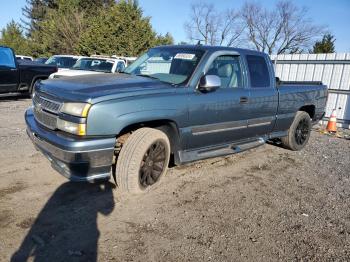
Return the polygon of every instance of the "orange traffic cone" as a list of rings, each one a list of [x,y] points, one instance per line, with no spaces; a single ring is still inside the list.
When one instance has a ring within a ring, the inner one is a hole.
[[[332,112],[332,113],[328,122],[326,130],[329,132],[337,132],[337,127],[336,123],[337,121],[336,114],[336,110],[335,108]]]

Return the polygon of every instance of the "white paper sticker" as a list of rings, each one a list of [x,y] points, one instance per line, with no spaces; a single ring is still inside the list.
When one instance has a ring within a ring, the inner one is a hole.
[[[178,59],[191,60],[195,57],[195,54],[183,53],[178,53],[174,58],[174,59]]]

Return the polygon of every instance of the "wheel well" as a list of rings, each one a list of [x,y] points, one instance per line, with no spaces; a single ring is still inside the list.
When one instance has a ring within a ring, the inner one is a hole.
[[[49,77],[45,76],[38,76],[34,78],[33,78],[32,82],[30,86],[30,89],[32,89],[34,84],[37,80],[45,80]]]
[[[303,111],[309,114],[310,118],[313,119],[315,115],[315,106],[313,105],[304,105],[306,106],[302,106],[299,110],[299,111]]]
[[[126,134],[131,133],[136,130],[143,127],[146,127],[158,129],[164,132],[168,137],[170,142],[171,148],[171,152],[174,153],[175,158],[175,162],[177,160],[175,154],[178,150],[180,145],[179,142],[179,135],[178,128],[177,124],[173,121],[169,120],[156,120],[154,121],[150,121],[138,123],[133,124],[123,128],[117,137],[120,137]]]

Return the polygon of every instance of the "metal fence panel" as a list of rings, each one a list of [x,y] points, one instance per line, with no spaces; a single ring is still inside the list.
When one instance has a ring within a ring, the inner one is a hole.
[[[330,54],[296,54],[272,55],[271,58],[275,66],[276,76],[285,81],[321,81],[328,86],[329,94],[326,110],[326,119],[329,117],[333,109],[337,109],[337,113],[339,125],[348,128],[350,127],[350,53],[334,53]]]

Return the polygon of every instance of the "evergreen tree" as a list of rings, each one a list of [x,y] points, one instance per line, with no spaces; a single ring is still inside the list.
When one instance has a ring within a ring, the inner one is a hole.
[[[324,35],[321,41],[317,41],[314,45],[313,48],[312,53],[334,53],[335,51],[335,40],[336,40],[333,35],[329,34],[325,34],[327,35]]]
[[[31,35],[35,31],[41,30],[40,23],[48,19],[48,17],[52,11],[61,9],[68,6],[73,9],[77,8],[81,12],[85,12],[87,16],[92,16],[96,15],[101,8],[108,8],[115,3],[115,0],[26,0],[26,4],[24,8],[22,8],[22,13],[25,19],[22,19],[22,22],[27,26],[28,34]]]
[[[170,45],[174,44],[174,39],[170,33],[169,32],[164,35],[165,36],[159,35],[157,37],[155,43],[156,46],[165,45]]]
[[[151,25],[149,17],[145,17],[142,10],[139,5],[138,0],[26,0],[26,5],[23,9],[23,14],[26,19],[28,41],[32,56],[50,56],[54,54],[96,54],[137,56],[149,48],[158,45],[165,45],[174,43],[173,37],[168,33],[165,35],[157,35]]]
[[[30,53],[27,41],[23,34],[23,30],[21,28],[19,24],[12,20],[11,22],[6,25],[6,27],[1,30],[0,46],[1,45],[8,46],[14,49],[15,53],[17,54],[26,55],[30,55]]]
[[[22,8],[22,14],[24,17],[24,19],[22,19],[23,24],[25,24],[27,28],[28,34],[29,35],[30,35],[35,31],[40,30],[39,23],[44,20],[49,9],[57,9],[57,0],[26,0],[26,4],[24,8]]]
[[[129,1],[121,1],[117,4],[111,7],[107,12],[103,12],[92,20],[91,20],[85,33],[82,35],[79,49],[80,53],[89,55],[94,54],[100,54],[113,55],[113,54],[129,56],[137,56],[149,48],[157,44],[157,38],[155,33],[152,28],[149,17],[144,17],[142,9],[138,5],[136,1],[127,0]],[[169,36],[166,38],[168,42]]]

